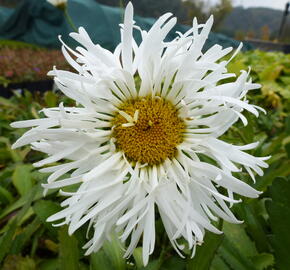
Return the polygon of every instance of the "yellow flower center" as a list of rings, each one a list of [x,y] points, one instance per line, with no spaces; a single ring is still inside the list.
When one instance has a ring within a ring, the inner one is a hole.
[[[123,151],[126,157],[129,161],[142,163],[140,164],[156,165],[161,163],[168,158],[172,158],[176,153],[176,146],[182,142],[183,138],[183,133],[185,126],[183,121],[178,116],[178,111],[170,102],[158,97],[153,98],[147,97],[127,101],[119,107],[119,111],[115,116],[112,124],[114,125],[113,136],[116,140],[116,145],[117,149]]]

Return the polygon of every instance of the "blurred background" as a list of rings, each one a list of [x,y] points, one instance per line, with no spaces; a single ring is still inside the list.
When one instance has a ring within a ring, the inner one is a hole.
[[[166,12],[171,12],[179,18],[179,23],[184,24],[190,24],[194,15],[203,22],[210,14],[214,14],[215,20],[214,30],[237,38],[252,37],[270,40],[276,39],[279,29],[287,1],[285,0],[223,0],[163,0],[159,1],[149,0],[132,0],[136,14],[145,17],[157,17]],[[98,3],[115,7],[121,7],[127,4],[128,0],[94,0]],[[25,0],[0,0],[0,6],[5,7],[14,8]],[[282,40],[289,40],[290,36],[290,21],[288,20],[285,27]]]
[[[132,0],[136,14],[143,18],[143,24],[150,23],[146,18],[156,18],[166,12],[171,12],[178,17],[178,23],[181,25],[190,25],[193,17],[197,17],[200,22],[204,22],[213,13],[215,20],[213,31],[237,40],[254,40],[281,42],[286,43],[290,41],[290,19],[285,19],[288,12],[286,9],[287,0],[257,0],[253,1],[249,0],[163,0],[159,1],[149,0]],[[44,25],[55,26],[54,33],[66,35],[66,30],[64,26],[60,27],[63,22],[57,16],[57,11],[50,10],[44,0],[0,0],[0,38],[9,37],[18,40],[27,40],[23,32],[20,36],[20,29],[17,29],[17,34],[15,34],[16,28],[24,28],[15,22],[16,18],[22,22],[26,22],[30,16],[30,25],[27,25],[25,31],[35,31],[35,24],[38,24],[41,18],[43,27]],[[128,0],[70,0],[68,3],[68,11],[76,26],[97,23],[94,26],[94,31],[99,31],[95,28],[106,28],[106,24],[111,26],[115,32],[115,22],[122,19],[122,13],[121,9],[128,3]],[[45,46],[56,47],[57,44],[36,40],[30,37],[30,42],[38,43]],[[98,43],[106,43],[103,39],[98,39]],[[102,17],[97,17],[96,13],[102,13]],[[114,45],[107,44],[107,47],[114,47]],[[17,12],[15,9],[21,10],[21,13]],[[12,22],[12,16],[14,20],[14,25]],[[89,26],[90,33],[92,26]],[[54,20],[50,19],[53,15]],[[101,19],[105,16],[105,20]]]
[[[51,0],[51,2],[44,0],[0,0],[0,53],[0,84],[2,96],[8,97],[11,93],[10,89],[16,89],[20,87],[17,83],[21,83],[21,89],[25,87],[32,90],[39,88],[46,90],[52,89],[52,81],[44,82],[50,79],[45,75],[53,64],[68,68],[59,50],[62,45],[57,36],[61,35],[63,40],[70,46],[74,47],[78,44],[69,37],[69,33],[76,30],[80,25],[85,28],[94,42],[109,50],[113,51],[120,41],[119,26],[123,19],[124,8],[129,0],[67,0],[65,5],[54,5],[50,3],[62,3],[62,0]],[[200,23],[205,22],[212,13],[215,20],[212,31],[209,36],[204,47],[205,50],[217,43],[224,47],[237,47],[243,41],[243,51],[258,49],[265,51],[290,52],[290,29],[289,2],[284,0],[258,0],[254,1],[246,0],[164,0],[160,1],[150,0],[133,0],[135,12],[135,21],[143,30],[149,30],[157,18],[166,12],[172,12],[178,19],[178,23],[168,35],[166,40],[172,40],[178,31],[184,34],[190,27],[193,17],[197,17]],[[138,43],[141,39],[140,34],[135,30],[134,35]],[[39,83],[27,84],[32,81],[39,81]],[[25,69],[21,68],[25,65]]]

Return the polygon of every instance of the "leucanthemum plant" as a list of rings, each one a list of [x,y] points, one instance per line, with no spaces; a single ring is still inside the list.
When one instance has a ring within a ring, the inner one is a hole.
[[[264,157],[255,157],[245,152],[256,147],[258,143],[243,145],[233,145],[219,139],[234,123],[240,120],[247,126],[247,120],[242,113],[247,111],[257,116],[259,108],[248,103],[246,96],[247,91],[261,87],[249,80],[249,72],[241,71],[240,77],[223,84],[224,80],[236,76],[228,72],[226,67],[230,60],[221,60],[233,50],[215,45],[203,54],[202,49],[213,23],[212,17],[202,26],[194,18],[192,27],[185,34],[177,33],[177,37],[169,42],[164,40],[177,22],[170,12],[160,17],[147,33],[134,24],[133,7],[130,2],[125,9],[124,23],[121,27],[121,42],[113,53],[92,42],[86,31],[81,27],[77,33],[70,34],[81,46],[73,50],[63,43],[62,52],[76,73],[54,69],[49,72],[62,92],[77,103],[76,107],[65,107],[62,103],[56,108],[46,108],[42,110],[46,118],[16,122],[11,125],[17,128],[33,127],[12,145],[16,148],[28,144],[35,150],[45,153],[49,156],[33,165],[37,167],[45,166],[41,171],[51,173],[43,189],[60,189],[60,193],[67,197],[62,203],[63,210],[49,217],[47,222],[55,222],[59,225],[68,224],[70,235],[86,223],[94,234],[84,247],[87,254],[98,251],[114,232],[128,245],[124,256],[130,256],[142,238],[143,261],[145,265],[154,250],[155,238],[155,216],[160,216],[169,239],[176,252],[182,257],[184,239],[194,255],[196,246],[202,244],[206,230],[219,234],[220,230],[212,224],[219,219],[234,223],[240,223],[229,208],[240,201],[233,194],[257,198],[260,193],[233,175],[243,169],[255,180],[255,173],[262,175],[262,168],[268,167]],[[76,192],[63,192],[63,188],[78,183]],[[133,36],[133,31],[139,32],[142,37],[141,44],[137,44]],[[47,166],[59,161],[59,165]],[[207,156],[212,162],[205,162]]]

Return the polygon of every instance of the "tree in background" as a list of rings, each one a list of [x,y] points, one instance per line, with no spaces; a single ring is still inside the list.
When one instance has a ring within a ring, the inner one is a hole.
[[[187,11],[187,17],[188,21],[186,22],[190,23],[191,19],[191,18],[196,17],[202,22],[206,21],[211,14],[213,14],[215,20],[214,29],[218,29],[221,23],[226,16],[232,9],[232,1],[230,0],[219,0],[219,2],[218,3],[214,5],[210,4],[210,0],[187,0],[183,2],[183,4]]]
[[[252,39],[257,38],[254,30],[253,29],[249,29],[251,30],[247,31],[246,36],[247,39]]]
[[[217,29],[220,24],[225,17],[232,9],[232,5],[231,0],[219,0],[218,4],[212,5],[209,0],[158,0],[160,1],[152,0],[131,0],[132,4],[133,3],[136,14],[146,17],[158,17],[166,12],[171,12],[179,19],[179,23],[186,24],[192,24],[192,17],[197,17],[200,22],[205,22],[212,13],[214,15],[215,19],[214,29]],[[124,7],[130,0],[95,0],[102,4],[114,6]]]
[[[240,30],[237,30],[235,33],[234,38],[237,40],[244,40],[246,35],[244,31]]]
[[[260,37],[262,40],[269,41],[270,39],[270,29],[268,25],[265,25],[261,27],[261,30]]]

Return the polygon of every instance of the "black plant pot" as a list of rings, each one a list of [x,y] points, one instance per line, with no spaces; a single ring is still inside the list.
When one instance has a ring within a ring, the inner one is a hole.
[[[13,90],[18,90],[22,92],[24,90],[28,90],[32,92],[38,91],[39,92],[44,92],[48,90],[52,90],[53,84],[53,80],[44,80],[40,81],[30,82],[14,83],[8,84],[7,88],[2,85],[0,85],[0,96],[7,98],[11,97],[13,94]]]

